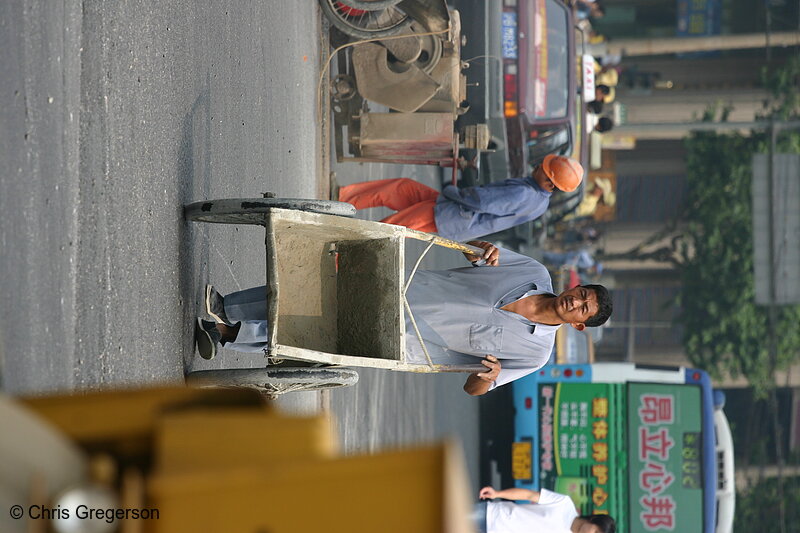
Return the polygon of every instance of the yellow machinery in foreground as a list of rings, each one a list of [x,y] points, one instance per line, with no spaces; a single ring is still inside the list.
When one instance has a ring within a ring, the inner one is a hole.
[[[447,443],[372,455],[340,456],[332,422],[328,416],[290,417],[277,411],[256,392],[242,389],[162,388],[27,399],[18,404],[3,397],[0,412],[4,418],[0,446],[6,462],[13,463],[18,487],[24,485],[24,491],[9,490],[10,476],[4,476],[0,485],[0,503],[22,508],[23,517],[9,521],[7,510],[0,524],[7,533],[30,531],[69,533],[139,532],[146,533],[218,532],[235,533],[370,532],[471,533],[467,477],[458,445]],[[25,437],[32,425],[51,436],[52,447],[69,451],[39,450],[37,459]],[[45,454],[65,458],[74,463],[70,473],[52,479]],[[99,509],[103,517],[85,518],[86,510]],[[9,412],[16,413],[16,423],[9,429]],[[20,501],[2,501],[7,495]],[[109,514],[128,517],[108,519]]]

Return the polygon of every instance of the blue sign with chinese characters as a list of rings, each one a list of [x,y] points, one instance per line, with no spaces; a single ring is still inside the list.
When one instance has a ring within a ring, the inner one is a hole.
[[[693,36],[716,35],[721,33],[721,0],[678,0],[677,5],[677,36]]]
[[[685,37],[716,35],[721,34],[721,23],[722,13],[721,0],[678,0],[677,6],[678,10],[676,35]],[[719,55],[720,51],[705,51],[703,52],[693,52],[678,54],[679,57],[705,57]]]

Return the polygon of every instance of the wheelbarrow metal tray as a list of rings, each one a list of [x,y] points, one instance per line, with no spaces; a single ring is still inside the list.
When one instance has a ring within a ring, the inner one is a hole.
[[[335,364],[389,368],[403,366],[405,349],[403,299],[405,238],[404,228],[380,223],[335,216],[280,209],[271,209],[267,229],[274,237],[274,250],[268,250],[267,266],[272,265],[270,280],[271,293],[277,296],[277,306],[270,309],[276,314],[267,318],[275,323],[271,342],[273,356]]]
[[[439,113],[367,113],[361,119],[361,124],[358,151],[361,157],[370,158],[380,158],[395,157],[400,159],[453,160],[454,146],[457,142],[453,129],[453,114]]]

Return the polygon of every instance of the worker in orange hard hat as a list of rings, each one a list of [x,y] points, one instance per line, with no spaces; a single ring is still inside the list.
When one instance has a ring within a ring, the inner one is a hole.
[[[382,179],[338,187],[333,177],[331,184],[331,198],[352,204],[358,209],[377,207],[386,207],[397,211],[381,221],[441,235],[452,240],[465,241],[506,229],[538,218],[548,209],[551,194],[557,189],[567,192],[575,191],[583,180],[584,170],[579,162],[563,156],[548,155],[534,169],[530,177],[512,178],[482,186],[462,188],[449,184],[440,192],[408,178]]]
[[[551,154],[544,157],[542,164],[540,166],[542,171],[553,184],[553,187],[565,192],[571,192],[577,189],[582,181],[584,173],[584,169],[580,163],[573,159],[561,156],[556,156]],[[554,191],[551,187],[550,192]]]

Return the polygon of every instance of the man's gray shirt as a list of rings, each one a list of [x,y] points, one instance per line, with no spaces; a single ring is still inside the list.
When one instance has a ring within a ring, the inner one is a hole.
[[[501,360],[502,368],[493,388],[522,377],[540,368],[547,362],[555,341],[555,332],[559,327],[530,322],[520,315],[499,308],[528,295],[541,294],[552,294],[552,282],[547,269],[540,263],[528,257],[503,249],[500,254],[500,266],[467,267],[441,271],[417,271],[407,293],[407,298],[416,322],[432,360],[437,364],[474,364],[489,353]],[[406,353],[408,362],[426,364],[427,360],[408,316],[406,316]]]

